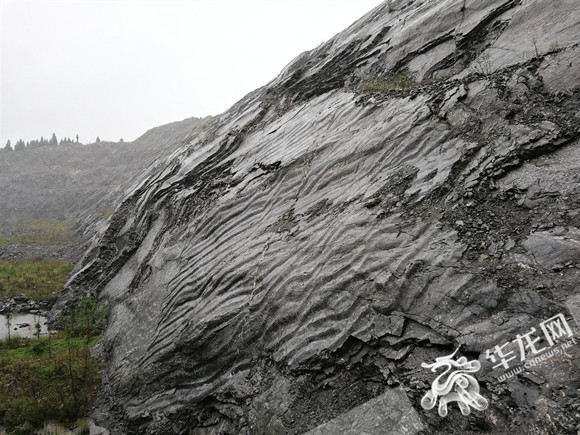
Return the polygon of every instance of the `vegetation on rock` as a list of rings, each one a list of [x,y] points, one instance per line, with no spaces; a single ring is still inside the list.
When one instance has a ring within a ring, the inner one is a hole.
[[[83,416],[94,395],[100,380],[100,366],[90,355],[89,350],[96,342],[105,322],[106,316],[106,307],[89,298],[71,306],[67,315],[63,316],[60,323],[64,329],[56,335],[31,339],[6,339],[0,342],[0,424],[5,426],[12,433],[33,433],[33,427],[39,427],[48,419],[71,421]]]
[[[412,74],[407,70],[402,70],[390,77],[385,78],[380,76],[376,76],[369,82],[363,85],[364,90],[379,91],[388,91],[392,90],[403,89],[411,87],[415,84]]]

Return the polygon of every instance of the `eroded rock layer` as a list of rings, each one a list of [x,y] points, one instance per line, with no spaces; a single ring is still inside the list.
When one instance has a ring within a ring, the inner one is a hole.
[[[417,418],[399,433],[415,433],[422,426],[430,433],[575,433],[577,424],[578,346],[564,356],[502,382],[484,352],[525,333],[560,312],[576,327],[566,304],[577,294],[580,271],[580,127],[579,75],[580,10],[576,1],[425,1],[387,1],[328,42],[298,57],[272,82],[245,97],[214,122],[206,134],[173,153],[161,169],[147,176],[127,196],[85,256],[82,269],[67,283],[67,299],[93,294],[111,305],[110,323],[97,349],[108,365],[96,418],[120,433],[303,433],[342,415],[357,415],[387,404],[393,388],[405,393]],[[460,353],[483,364],[477,378],[490,407],[463,417],[454,404],[445,419],[419,405],[435,376],[420,364],[451,353],[460,345]],[[312,433],[335,432],[342,419]],[[383,426],[373,433],[393,433]]]

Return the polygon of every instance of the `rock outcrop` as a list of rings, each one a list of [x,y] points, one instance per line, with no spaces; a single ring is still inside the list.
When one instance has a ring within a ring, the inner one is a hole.
[[[114,433],[202,434],[321,433],[576,433],[578,421],[579,345],[529,368],[514,349],[522,372],[502,381],[505,368],[494,367],[486,352],[535,330],[539,337],[540,323],[561,313],[574,329],[580,273],[580,9],[576,0],[444,0],[386,1],[327,43],[294,59],[271,83],[251,93],[214,121],[205,134],[184,145],[133,188],[94,241],[79,271],[69,281],[56,313],[69,300],[91,294],[111,305],[110,323],[96,350],[108,366],[95,417]],[[482,364],[476,376],[489,407],[464,417],[453,402],[446,417],[420,406],[436,375],[420,366],[459,349],[459,354]],[[546,344],[527,338],[527,359]]]

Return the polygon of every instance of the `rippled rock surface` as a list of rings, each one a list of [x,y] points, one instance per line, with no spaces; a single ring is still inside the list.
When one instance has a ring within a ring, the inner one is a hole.
[[[90,293],[111,304],[111,319],[97,350],[108,366],[95,417],[114,433],[271,434],[300,433],[496,433],[577,433],[579,376],[578,347],[502,382],[497,378],[506,372],[486,359],[486,351],[521,336],[561,312],[574,329],[580,273],[580,128],[579,75],[580,10],[576,1],[418,1],[387,1],[326,43],[296,58],[268,85],[248,95],[209,125],[206,133],[178,150],[131,191],[85,255],[82,268],[69,282],[62,302]],[[436,376],[420,366],[459,348],[459,354],[482,363],[476,377],[490,407],[464,417],[454,403],[445,418],[419,404]]]

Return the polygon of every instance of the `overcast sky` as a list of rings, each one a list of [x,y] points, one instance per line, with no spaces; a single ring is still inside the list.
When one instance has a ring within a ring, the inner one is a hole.
[[[285,65],[302,52],[313,48],[345,28],[382,1],[376,0],[185,0],[178,1],[129,0],[1,0],[1,148],[9,138],[13,144],[20,138],[26,141],[56,134],[58,138],[79,136],[82,143],[93,142],[98,135],[102,140],[133,140],[150,128],[194,116],[214,115],[224,111],[247,93],[273,79]]]

